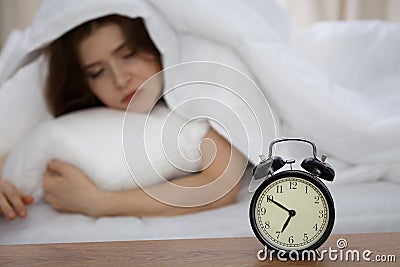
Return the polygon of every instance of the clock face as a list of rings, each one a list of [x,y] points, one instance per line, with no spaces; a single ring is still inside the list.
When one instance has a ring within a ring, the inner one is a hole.
[[[334,214],[333,200],[325,186],[315,178],[303,172],[287,171],[279,174],[265,181],[257,191],[253,197],[250,213],[253,229],[261,242],[276,249],[289,251],[294,250],[314,249],[321,245],[329,235],[333,226]]]

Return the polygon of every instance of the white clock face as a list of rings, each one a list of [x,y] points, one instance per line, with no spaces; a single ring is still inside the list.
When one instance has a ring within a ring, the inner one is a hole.
[[[300,250],[305,249],[313,245],[323,236],[327,228],[329,217],[329,210],[327,202],[322,192],[312,183],[304,179],[296,177],[289,177],[276,180],[267,186],[260,194],[256,200],[254,211],[255,222],[260,234],[274,247],[278,249],[289,250]]]

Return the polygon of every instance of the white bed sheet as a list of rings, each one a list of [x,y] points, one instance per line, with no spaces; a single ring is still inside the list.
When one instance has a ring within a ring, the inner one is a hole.
[[[19,219],[9,223],[4,218],[0,218],[0,244],[52,243],[67,242],[100,241],[115,241],[157,239],[213,238],[218,237],[242,237],[253,236],[248,217],[248,209],[251,196],[247,191],[248,182],[244,181],[237,203],[223,208],[188,215],[169,217],[140,218],[134,217],[105,217],[97,219],[75,214],[62,214],[52,210],[46,203],[41,202],[29,208],[29,215],[25,220]],[[384,181],[380,182],[329,185],[336,204],[336,218],[333,233],[387,232],[400,231],[400,202],[400,185]]]

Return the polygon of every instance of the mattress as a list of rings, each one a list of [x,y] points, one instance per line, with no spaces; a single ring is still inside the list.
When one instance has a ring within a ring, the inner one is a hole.
[[[248,217],[248,209],[251,196],[247,191],[248,180],[244,180],[237,203],[221,208],[192,214],[169,217],[155,217],[141,218],[129,216],[93,218],[78,214],[63,214],[55,211],[43,201],[29,208],[29,216],[25,219],[20,219],[10,222],[1,217],[0,222],[0,244],[58,243],[63,242],[144,240],[149,239],[176,239],[230,237],[244,237],[253,236]],[[328,185],[335,201],[336,217],[333,233],[388,232],[400,231],[400,205],[400,185],[389,182],[379,181],[368,183],[336,184]]]

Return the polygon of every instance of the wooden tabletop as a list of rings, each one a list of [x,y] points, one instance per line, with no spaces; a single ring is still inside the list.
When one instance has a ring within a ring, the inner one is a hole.
[[[380,258],[393,261],[393,254],[396,261],[400,262],[400,233],[375,233],[373,234],[358,234],[332,235],[319,250],[329,250],[329,248],[337,250],[337,261],[332,261],[326,253],[323,261],[281,261],[277,257],[261,262],[257,257],[257,253],[262,247],[256,238],[227,238],[205,239],[159,240],[139,241],[109,242],[70,243],[58,244],[5,245],[0,245],[0,266],[191,266],[313,266],[399,266],[394,262],[376,262],[378,254]],[[359,250],[360,261],[353,261],[349,250]],[[337,243],[339,239],[345,239],[348,245],[340,250]],[[366,250],[372,250],[371,254],[366,253],[371,262],[363,260],[362,253]],[[341,261],[339,251],[343,252]],[[349,254],[347,262],[345,254]]]

